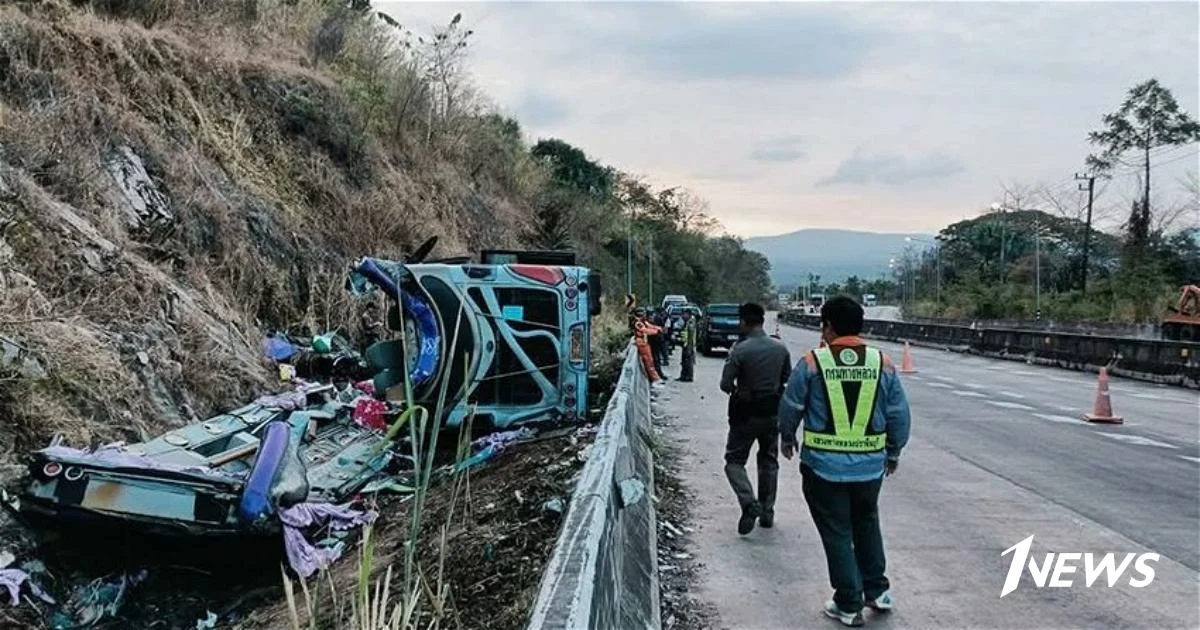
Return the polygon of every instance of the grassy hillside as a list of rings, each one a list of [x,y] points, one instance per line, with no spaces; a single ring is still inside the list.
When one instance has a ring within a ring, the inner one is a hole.
[[[129,439],[236,404],[264,384],[257,350],[262,328],[305,325],[314,330],[341,323],[351,314],[341,288],[345,263],[360,255],[394,256],[435,233],[443,253],[516,244],[536,178],[522,179],[525,152],[501,153],[506,138],[477,112],[437,113],[427,93],[408,94],[407,116],[385,116],[371,108],[396,104],[399,72],[379,59],[380,28],[368,16],[324,2],[112,1],[79,8],[64,2],[18,2],[0,7],[0,332],[47,366],[47,378],[0,378],[0,408],[8,419],[0,428],[6,459],[62,431],[75,441]],[[367,71],[376,73],[374,84],[355,78]]]

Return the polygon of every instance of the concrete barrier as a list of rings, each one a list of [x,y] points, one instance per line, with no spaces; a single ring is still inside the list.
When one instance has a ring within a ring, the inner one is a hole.
[[[1050,365],[1085,371],[1095,371],[1106,366],[1113,374],[1148,381],[1200,389],[1200,343],[1177,341],[1151,340],[1031,330],[984,328],[916,322],[866,320],[864,324],[863,336],[897,342],[909,342],[999,358]],[[809,328],[819,328],[819,316],[788,310],[779,316],[781,322]]]
[[[650,445],[651,420],[649,383],[641,368],[633,345],[627,351],[620,378],[573,493],[555,548],[543,574],[529,624],[529,630],[557,629],[660,629],[660,615],[656,518],[653,502],[653,457]]]

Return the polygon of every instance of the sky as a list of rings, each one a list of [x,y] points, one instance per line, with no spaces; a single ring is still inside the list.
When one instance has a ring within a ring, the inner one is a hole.
[[[682,185],[709,201],[710,211],[730,233],[747,237],[818,227],[931,233],[950,223],[974,216],[1001,199],[1004,186],[1047,187],[1068,204],[1083,203],[1072,178],[1092,150],[1086,138],[1135,84],[1156,77],[1194,117],[1200,113],[1200,3],[1019,2],[859,3],[642,3],[376,2],[376,6],[419,34],[448,21],[457,11],[473,34],[468,65],[472,82],[499,110],[519,120],[528,139],[562,138],[598,160],[663,187]],[[1152,183],[1156,203],[1179,203],[1188,197],[1181,180],[1198,169],[1197,144],[1155,153]],[[1120,171],[1097,201],[1098,214],[1114,228],[1137,193],[1136,176]]]

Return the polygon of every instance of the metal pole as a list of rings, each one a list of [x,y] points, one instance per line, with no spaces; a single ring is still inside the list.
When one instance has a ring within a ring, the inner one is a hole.
[[[935,252],[936,274],[936,302],[940,310],[941,298],[941,277],[940,254],[940,242],[935,242]]]
[[[1084,176],[1076,173],[1076,180],[1087,180],[1087,186],[1088,197],[1087,214],[1083,241],[1082,280],[1082,294],[1086,297],[1087,289],[1087,280],[1089,268],[1089,254],[1090,236],[1093,206],[1095,177],[1090,175]]]
[[[649,237],[649,246],[647,251],[648,263],[648,291],[647,304],[650,305],[654,304],[653,287],[653,233]]]
[[[629,216],[627,240],[627,293],[632,294],[633,288],[633,225],[634,211],[631,206]]]
[[[1040,217],[1035,214],[1035,319],[1040,320],[1041,311],[1040,310]]]

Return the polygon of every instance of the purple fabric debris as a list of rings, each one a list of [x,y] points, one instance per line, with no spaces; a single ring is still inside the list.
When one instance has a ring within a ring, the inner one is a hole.
[[[481,437],[473,442],[472,446],[477,449],[492,446],[494,451],[498,452],[510,444],[516,442],[531,439],[537,435],[535,431],[527,427],[522,427],[521,429],[510,431],[494,433]]]
[[[340,546],[332,548],[318,548],[306,538],[305,531],[314,526],[327,526],[334,530],[344,531],[369,524],[375,520],[376,512],[357,510],[345,505],[336,505],[328,503],[300,503],[279,512],[279,518],[283,526],[284,539],[286,552],[290,567],[302,578],[307,578],[319,570],[325,568],[340,557],[342,550]]]
[[[213,469],[201,466],[192,466],[168,463],[146,456],[128,452],[124,444],[119,442],[102,446],[92,451],[83,450],[59,445],[53,445],[37,452],[57,460],[80,460],[122,467],[132,467],[202,475],[214,477],[241,479],[243,475]]]
[[[29,575],[20,569],[0,569],[0,586],[6,588],[10,597],[10,605],[15,606],[20,605],[20,588],[22,584],[27,584],[31,593],[46,603],[55,604],[54,599],[36,585],[29,579]]]

